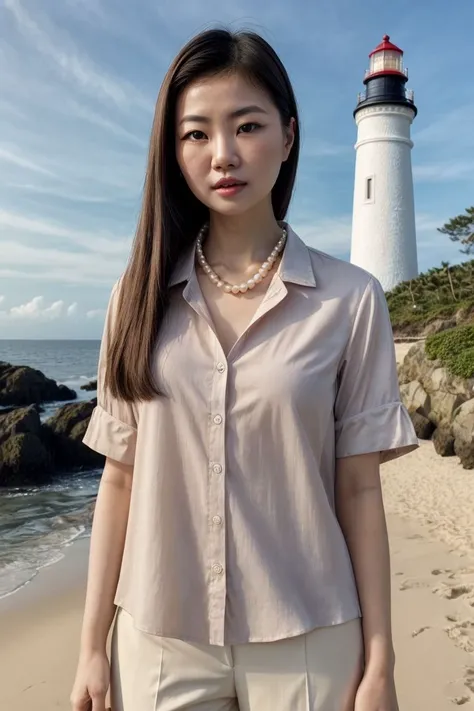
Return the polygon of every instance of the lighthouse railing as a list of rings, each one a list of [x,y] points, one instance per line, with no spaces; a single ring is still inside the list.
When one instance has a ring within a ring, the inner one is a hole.
[[[414,103],[414,90],[411,89],[407,89],[405,93],[405,97],[408,102]],[[366,92],[359,92],[357,95],[357,106],[368,98]]]

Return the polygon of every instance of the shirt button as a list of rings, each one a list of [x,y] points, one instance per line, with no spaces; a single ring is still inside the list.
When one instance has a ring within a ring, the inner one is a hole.
[[[220,362],[217,365],[217,369],[219,373],[223,373],[225,371],[226,367],[224,363]]]
[[[213,419],[214,423],[218,425],[219,425],[222,423],[223,419],[221,415],[215,415]]]
[[[222,472],[222,466],[219,464],[217,463],[213,465],[213,469],[214,473],[219,474]]]
[[[213,523],[218,526],[222,524],[222,520],[221,516],[217,515],[215,515],[212,519]]]
[[[223,568],[221,564],[215,563],[212,567],[213,572],[217,575],[221,575],[223,572]]]

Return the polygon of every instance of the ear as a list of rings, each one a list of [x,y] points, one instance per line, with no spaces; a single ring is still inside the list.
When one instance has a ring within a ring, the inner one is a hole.
[[[285,162],[288,158],[294,143],[296,130],[296,120],[293,116],[290,120],[290,123],[288,127],[284,127],[285,138],[284,149],[284,155],[283,162]]]

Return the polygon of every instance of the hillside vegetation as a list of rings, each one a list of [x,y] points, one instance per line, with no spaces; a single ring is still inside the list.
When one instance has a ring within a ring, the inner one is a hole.
[[[386,294],[394,332],[398,336],[429,335],[457,325],[474,324],[474,259],[458,265],[450,266],[444,261],[441,267],[432,268],[415,279],[402,283]]]

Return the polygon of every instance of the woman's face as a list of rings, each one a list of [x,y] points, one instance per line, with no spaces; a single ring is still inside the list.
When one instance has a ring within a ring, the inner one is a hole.
[[[265,92],[238,75],[226,76],[222,75],[197,81],[185,89],[178,100],[176,115],[176,153],[179,166],[189,187],[196,197],[212,211],[226,215],[241,215],[269,198],[280,171],[281,163],[288,158],[294,139],[294,118],[289,128],[283,127],[279,112]],[[213,186],[222,178],[234,178],[246,184],[236,191],[220,191]]]

